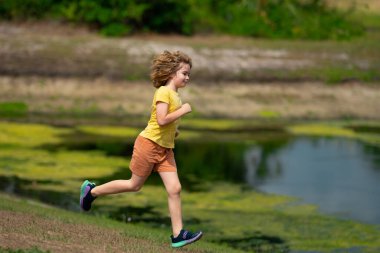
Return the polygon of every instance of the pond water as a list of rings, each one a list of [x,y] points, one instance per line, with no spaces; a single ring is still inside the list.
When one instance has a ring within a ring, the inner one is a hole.
[[[247,185],[262,192],[294,196],[304,203],[317,205],[322,212],[373,224],[380,224],[380,147],[372,146],[356,140],[344,138],[320,137],[302,137],[292,136],[281,131],[264,131],[257,134],[248,136],[244,142],[242,137],[233,136],[228,140],[223,141],[208,137],[191,141],[180,141],[176,143],[175,154],[182,185],[187,191],[198,191],[207,190],[205,182],[224,181]],[[102,150],[109,155],[124,156],[132,156],[133,140],[126,143],[120,140],[98,139],[91,135],[86,141],[80,141],[74,136],[75,142],[68,142],[64,145],[69,149],[91,149]],[[154,173],[148,183],[155,184],[162,184],[161,179]],[[125,175],[124,169],[121,175],[104,179],[108,181]]]
[[[264,192],[288,195],[299,197],[302,202],[318,205],[321,211],[341,217],[354,219],[373,224],[380,224],[380,148],[366,145],[358,141],[336,138],[296,138],[277,148],[269,148],[274,143],[268,143],[250,147],[245,152],[245,158],[246,182],[252,186]]]

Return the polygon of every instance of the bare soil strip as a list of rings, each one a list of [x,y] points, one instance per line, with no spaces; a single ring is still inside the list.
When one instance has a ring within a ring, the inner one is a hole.
[[[159,245],[143,239],[127,237],[120,231],[104,228],[93,225],[69,223],[54,219],[44,218],[34,214],[0,210],[0,244],[2,248],[21,249],[29,249],[35,247],[44,250],[56,253],[73,253],[71,252],[84,253],[90,252],[99,253],[108,253],[110,252],[119,253],[154,252],[173,252],[170,248],[169,240]],[[186,250],[181,250],[175,252],[189,252]]]
[[[244,118],[277,117],[287,119],[380,119],[380,87],[376,85],[362,84],[353,82],[336,86],[328,86],[319,82],[307,82],[292,84],[278,82],[269,84],[257,83],[225,83],[221,84],[213,83],[200,84],[192,81],[186,88],[180,91],[183,102],[189,102],[194,110],[193,115],[207,117]],[[15,101],[27,103],[30,112],[43,113],[52,115],[64,112],[70,113],[81,112],[96,113],[126,118],[130,115],[139,115],[148,118],[152,98],[155,88],[148,82],[136,82],[114,81],[105,78],[89,79],[67,78],[17,77],[0,77],[0,102]]]

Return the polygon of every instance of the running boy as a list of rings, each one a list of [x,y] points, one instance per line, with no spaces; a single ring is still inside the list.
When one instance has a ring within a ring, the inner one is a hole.
[[[107,195],[128,192],[134,192],[139,191],[152,171],[158,172],[165,186],[168,196],[168,203],[172,226],[172,231],[171,242],[172,247],[180,247],[199,240],[202,236],[202,232],[191,233],[183,228],[181,202],[180,194],[181,190],[181,185],[179,180],[173,151],[174,145],[174,139],[178,134],[178,127],[179,119],[184,115],[191,112],[191,106],[187,103],[182,105],[179,95],[177,90],[186,86],[189,80],[192,61],[190,57],[182,52],[178,51],[174,52],[165,51],[154,58],[151,69],[151,78],[153,85],[157,89],[154,95],[151,112],[151,116],[147,126],[139,135],[135,141],[132,158],[130,164],[130,168],[132,175],[129,180],[116,180],[97,186],[86,179],[81,186],[80,199],[81,208],[86,211],[91,210],[91,204],[97,197]]]

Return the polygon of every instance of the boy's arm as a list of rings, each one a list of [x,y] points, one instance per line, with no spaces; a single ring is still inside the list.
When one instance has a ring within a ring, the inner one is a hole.
[[[168,109],[169,105],[167,103],[161,102],[157,102],[156,107],[156,114],[157,122],[159,126],[164,126],[173,122],[178,119],[182,116],[192,111],[191,107],[188,103],[184,104],[177,110],[171,113],[168,113]]]

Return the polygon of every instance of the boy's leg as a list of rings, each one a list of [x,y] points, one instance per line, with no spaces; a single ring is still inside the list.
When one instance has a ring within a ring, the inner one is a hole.
[[[169,210],[171,218],[173,234],[174,237],[178,236],[181,231],[183,227],[182,219],[181,198],[180,199],[181,185],[178,176],[177,172],[159,172],[168,194],[168,202]]]
[[[139,191],[145,182],[148,177],[148,176],[144,177],[138,176],[137,175],[132,173],[131,179],[127,180],[116,180],[97,186],[91,190],[91,195],[95,197],[112,194],[115,194],[125,192],[134,192]]]

